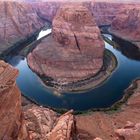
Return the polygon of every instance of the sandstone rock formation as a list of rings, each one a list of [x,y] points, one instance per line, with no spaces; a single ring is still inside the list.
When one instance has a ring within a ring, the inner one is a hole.
[[[79,3],[88,8],[94,16],[95,19],[98,26],[103,25],[109,25],[111,24],[113,19],[122,11],[130,8],[133,9],[131,8],[139,7],[139,4],[133,3],[125,3],[121,2],[117,3],[112,1],[97,1],[99,0],[93,1],[86,1],[84,0],[79,2]],[[40,18],[43,19],[47,20],[51,22],[53,21],[53,20],[56,15],[58,9],[62,6],[68,3],[72,4],[74,5],[78,3],[78,2],[78,1],[71,1],[63,0],[61,1],[45,1],[37,2],[39,1],[33,2],[32,1],[32,5]]]
[[[133,8],[131,7],[130,9],[126,9],[124,10],[113,20],[112,25],[110,31],[110,32],[119,37],[130,41],[136,43],[140,41],[140,31],[139,27],[140,21],[140,7]],[[138,46],[140,47],[139,43]]]
[[[40,2],[36,1],[38,2],[32,3],[33,8],[34,8],[39,18],[41,18],[43,20],[47,21],[52,22],[53,18],[55,17],[56,13],[59,8],[61,4],[64,4],[62,2],[54,1],[50,2],[52,1],[48,2],[42,2],[38,1]]]
[[[92,12],[95,17],[97,25],[109,25],[111,24],[113,19],[115,18],[118,13],[119,10],[120,12],[122,5],[123,7],[123,4],[117,3],[100,2],[99,2],[95,2],[97,3],[92,4],[94,3],[91,4],[91,10]]]
[[[48,21],[52,22],[52,21],[55,16],[57,12],[57,11],[61,5],[65,5],[68,1],[59,1],[61,2],[55,1],[40,1],[42,2],[34,1],[36,2],[32,1],[31,2],[27,1],[6,1],[4,0],[0,2],[0,15],[1,19],[0,24],[0,29],[1,33],[0,38],[1,45],[0,46],[0,54],[9,48],[12,49],[11,46],[20,41],[27,38],[29,36],[35,32],[39,29],[44,25],[46,21]],[[118,15],[118,13],[124,9],[139,7],[139,5],[133,4],[127,4],[107,2],[101,2],[95,1],[97,2],[81,1],[82,5],[86,6],[92,13],[93,14],[96,21],[97,25],[111,24],[112,20]]]
[[[119,139],[132,140],[132,139],[135,140],[139,140],[140,138],[140,123],[135,124],[131,122],[127,122],[127,124],[124,128],[116,130],[115,132]]]
[[[101,37],[100,32],[92,16],[88,10],[84,6],[80,5],[66,5],[61,7],[56,16],[53,22],[53,30],[52,35],[43,40],[28,56],[28,63],[31,68],[35,71],[41,75],[45,75],[52,78],[56,82],[60,84],[65,84],[78,81],[94,75],[100,70],[103,64],[104,43]]]
[[[103,139],[104,140],[130,140],[128,139],[139,140],[140,138],[139,126],[140,120],[140,113],[139,115],[140,109],[140,80],[135,81],[137,82],[136,86],[133,82],[134,85],[129,87],[129,91],[127,92],[132,92],[133,90],[133,94],[129,99],[126,104],[123,105],[118,111],[114,112],[115,111],[105,113],[103,112],[95,112],[91,114],[84,116],[77,116],[76,119],[77,128],[78,132],[80,130],[88,132],[92,137],[92,139],[91,140],[95,137],[99,137]],[[126,124],[127,122],[127,126]]]
[[[11,47],[14,44],[21,40],[25,39],[34,33],[41,28],[44,24],[42,20],[40,19],[36,13],[35,9],[33,8],[31,4],[26,3],[22,3],[6,1],[1,1],[0,4],[0,19],[1,17],[0,24],[0,33],[1,31],[0,38],[0,54]]]
[[[29,140],[27,139],[34,140],[47,140],[45,139],[52,140],[63,139],[70,140],[74,139],[75,136],[76,138],[76,128],[75,119],[72,113],[74,111],[70,111],[65,114],[61,116],[59,115],[55,112],[49,109],[41,107],[39,107],[31,103],[25,102],[28,104],[22,104],[25,106],[21,106],[21,95],[19,90],[16,84],[15,80],[18,74],[18,70],[15,69],[8,64],[3,61],[0,61],[0,95],[1,93],[0,100],[0,126],[1,124],[0,131],[0,139],[3,140]]]
[[[21,97],[20,92],[16,84],[15,80],[18,74],[18,70],[15,69],[9,65],[4,62],[5,61],[0,61],[0,127],[0,139],[15,140],[18,134],[19,128],[20,130],[21,120]]]

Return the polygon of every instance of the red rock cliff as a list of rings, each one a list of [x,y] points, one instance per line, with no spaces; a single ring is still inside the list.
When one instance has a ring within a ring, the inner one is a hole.
[[[20,130],[21,121],[20,116],[21,118],[21,97],[20,92],[16,84],[15,80],[18,74],[18,70],[15,69],[9,65],[2,61],[0,61],[0,127],[0,139],[15,140],[18,134],[19,128]]]
[[[140,27],[139,29],[140,25],[140,5],[139,7],[133,8],[132,7],[126,10],[126,9],[121,12],[113,21],[112,24],[111,29],[110,31],[116,35],[122,38],[126,39],[130,41],[140,41]]]
[[[0,43],[1,41],[0,48],[0,53],[1,53],[10,47],[15,43],[21,40],[26,38],[35,32],[43,26],[43,23],[41,19],[39,19],[39,18],[31,4],[26,3],[22,3],[6,1],[1,1],[0,4],[0,19],[1,17],[0,24],[0,33],[1,31],[0,38]]]
[[[0,114],[0,139],[3,140],[44,140],[49,139],[47,140],[52,140],[62,139],[71,140],[76,138],[76,128],[75,119],[73,115],[72,116],[72,111],[70,111],[63,115],[59,115],[55,112],[49,109],[41,107],[39,107],[35,105],[30,103],[30,104],[25,106],[21,106],[21,96],[20,91],[17,86],[15,81],[18,74],[18,70],[17,70],[8,64],[3,61],[0,61]]]

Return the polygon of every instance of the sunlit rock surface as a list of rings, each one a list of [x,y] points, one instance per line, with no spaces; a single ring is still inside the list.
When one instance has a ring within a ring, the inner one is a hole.
[[[104,43],[100,33],[99,29],[96,24],[94,19],[91,14],[85,6],[79,5],[66,5],[61,7],[53,21],[52,35],[44,39],[28,56],[28,64],[33,70],[41,75],[44,75],[50,77],[58,83],[62,84],[66,84],[72,82],[78,81],[96,74],[101,68],[103,64]]]
[[[27,130],[29,134],[29,138],[32,140],[60,140],[58,139],[67,140],[73,140],[75,137],[76,139],[76,128],[75,119],[73,115],[72,116],[72,111],[70,111],[61,116],[59,115],[55,112],[47,108],[40,107],[34,106],[27,108],[26,110],[25,108],[24,114],[25,118],[25,122],[27,129]]]
[[[20,123],[21,117],[21,97],[20,92],[16,84],[15,80],[18,74],[18,70],[15,69],[8,64],[3,61],[0,61],[0,127],[0,139],[15,140],[18,134],[18,132],[20,128],[21,122]]]
[[[21,106],[21,97],[20,91],[17,86],[15,81],[18,74],[18,70],[17,70],[8,64],[3,61],[0,61],[0,95],[1,93],[0,100],[0,126],[1,124],[0,131],[0,139],[3,140],[29,140],[27,139],[34,140],[45,140],[47,139],[52,140],[57,140],[57,138],[70,140],[74,139],[75,136],[76,138],[76,130],[75,119],[73,115],[72,116],[73,111],[70,111],[63,115],[59,115],[55,112],[50,109],[41,107],[39,107],[29,102],[30,101],[22,103],[25,106]]]

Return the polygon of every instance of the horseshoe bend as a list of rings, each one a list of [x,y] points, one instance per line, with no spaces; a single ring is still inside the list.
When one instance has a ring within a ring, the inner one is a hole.
[[[80,86],[79,91],[82,87],[81,81],[84,80],[89,84],[86,79],[90,79],[90,77],[94,77],[98,72],[102,74],[101,69],[103,69],[103,61],[104,57],[105,47],[103,40],[101,36],[100,31],[96,24],[95,20],[92,16],[89,10],[85,7],[79,4],[69,5],[65,5],[60,8],[57,13],[53,20],[52,27],[52,34],[41,42],[28,56],[28,64],[32,70],[36,72],[40,75],[46,76],[45,82],[59,89],[59,91],[64,90],[78,90],[78,82]],[[102,79],[98,78],[100,79],[96,81],[95,85],[100,83]],[[47,77],[50,77],[51,80],[47,81]],[[104,80],[108,75],[103,77],[103,81]],[[112,61],[108,63],[113,63]],[[77,85],[75,88],[75,83]],[[83,84],[85,88],[87,87]],[[113,67],[112,65],[112,69],[114,69]],[[92,88],[94,87],[92,84]]]
[[[75,1],[60,0],[56,1],[52,0],[39,0],[41,1],[32,0],[8,1],[4,0],[0,2],[0,59],[0,136],[0,140],[140,140],[140,78],[140,69],[139,28],[139,21],[140,2],[133,0],[116,1],[108,0],[100,0],[92,1],[84,0],[75,2]]]

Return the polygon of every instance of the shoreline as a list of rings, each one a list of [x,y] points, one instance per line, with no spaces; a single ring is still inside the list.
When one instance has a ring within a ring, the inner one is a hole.
[[[74,111],[73,114],[78,116],[81,115],[83,116],[95,113],[96,112],[104,112],[105,114],[109,114],[107,113],[113,112],[113,114],[122,109],[125,104],[126,106],[125,102],[126,104],[128,100],[132,98],[131,97],[136,93],[134,93],[138,86],[137,82],[140,80],[140,76],[139,78],[134,79],[130,85],[129,86],[129,87],[124,90],[124,94],[122,98],[115,103],[110,107],[104,108],[92,108],[88,110],[84,111]],[[58,114],[62,114],[67,112],[70,109],[60,108],[62,109],[47,106],[45,105],[41,105],[34,100],[33,100],[26,96],[22,94],[22,98],[23,96],[28,103],[29,101],[29,105],[36,105],[38,106],[47,108],[52,110],[58,113]],[[22,101],[24,104],[23,100]]]

